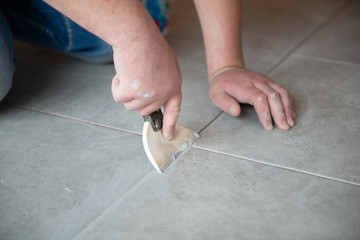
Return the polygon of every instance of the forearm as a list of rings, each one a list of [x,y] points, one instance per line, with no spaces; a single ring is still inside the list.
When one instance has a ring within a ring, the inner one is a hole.
[[[194,0],[195,5],[198,13],[204,38],[209,77],[218,70],[226,66],[243,66],[241,34],[241,0],[224,0],[220,1],[216,0]]]
[[[150,15],[140,1],[134,0],[51,0],[44,0],[50,5],[70,18],[84,28],[101,38],[115,48],[126,48],[133,42],[145,38],[162,38],[161,34]]]

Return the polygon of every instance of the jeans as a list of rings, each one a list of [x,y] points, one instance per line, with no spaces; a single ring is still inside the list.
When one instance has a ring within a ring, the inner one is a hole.
[[[84,29],[74,22],[45,3],[41,0],[0,0],[0,101],[4,98],[10,89],[12,84],[12,77],[16,67],[14,55],[13,39],[21,41],[41,47],[55,50],[85,61],[95,63],[104,63],[111,62],[113,51],[111,46],[96,36]],[[168,5],[166,0],[143,0],[144,5],[146,6],[161,30],[163,30],[166,25]],[[150,4],[152,2],[157,4]]]
[[[7,93],[10,89],[12,84],[12,77],[15,70],[14,48],[13,43],[11,32],[4,16],[0,8],[0,101],[5,97]]]

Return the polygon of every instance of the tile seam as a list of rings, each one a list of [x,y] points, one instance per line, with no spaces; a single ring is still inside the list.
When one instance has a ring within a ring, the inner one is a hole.
[[[141,136],[143,136],[141,134],[136,132],[130,131],[125,130],[114,127],[109,126],[93,122],[80,119],[63,115],[52,113],[48,112],[33,108],[27,107],[20,105],[12,103],[2,103],[13,107],[14,107],[22,109],[29,111],[35,112],[51,116],[69,120],[76,122],[104,128],[121,132],[134,135]]]
[[[150,171],[141,179],[133,186],[127,191],[123,194],[106,208],[96,217],[86,226],[81,230],[77,233],[75,235],[72,239],[74,240],[78,240],[80,239],[100,221],[110,213],[111,211],[122,203],[126,201],[128,197],[143,185],[153,173],[153,171]]]
[[[320,178],[327,180],[338,182],[355,186],[360,187],[360,183],[358,183],[341,179],[323,175],[310,172],[293,168],[288,167],[259,160],[250,158],[242,157],[235,155],[214,150],[208,149],[201,147],[197,146],[193,146],[194,149],[200,150],[229,157],[231,157],[242,160],[246,161],[260,164],[280,169],[298,173],[307,175]]]
[[[351,0],[347,1],[341,6],[335,10],[320,24],[311,31],[302,39],[291,49],[287,52],[283,58],[282,58],[269,69],[265,74],[265,75],[269,75],[271,73],[278,67],[287,59],[297,50],[304,44],[308,41],[315,35],[319,32],[329,23],[339,15],[349,6],[354,2],[354,0]]]
[[[293,53],[292,55],[291,53],[291,57],[308,60],[310,60],[322,62],[331,63],[347,66],[352,66],[359,67],[360,65],[360,63],[357,63],[349,61],[345,61],[333,59],[328,58],[318,57],[307,55],[305,55]]]
[[[214,119],[213,119],[200,130],[199,133],[200,134],[205,130],[215,121],[225,112],[221,111],[217,116],[216,115]]]
[[[73,239],[75,240],[80,238],[83,235],[105,216],[114,208],[123,202],[145,182],[153,173],[153,171],[149,171],[151,172],[146,173],[139,181],[117,199],[101,212],[100,211],[99,215],[92,220],[90,220],[89,224],[84,228],[77,233]],[[82,123],[96,126],[110,129],[141,136],[141,134],[130,132],[125,131],[107,126],[101,125],[94,123],[72,118],[43,111],[36,109],[34,109],[15,104],[9,103],[1,103],[0,105],[7,105],[11,107],[19,108],[25,110],[33,112],[35,112],[56,117],[73,121]]]

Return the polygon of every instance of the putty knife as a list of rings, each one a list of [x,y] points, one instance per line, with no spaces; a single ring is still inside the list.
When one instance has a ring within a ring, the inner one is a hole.
[[[201,136],[189,128],[179,124],[176,124],[174,136],[173,140],[169,141],[164,138],[161,130],[162,128],[163,115],[160,109],[151,114],[144,117],[145,122],[143,128],[142,138],[145,151],[148,158],[156,170],[161,173],[173,162],[177,159],[190,148],[193,143]]]

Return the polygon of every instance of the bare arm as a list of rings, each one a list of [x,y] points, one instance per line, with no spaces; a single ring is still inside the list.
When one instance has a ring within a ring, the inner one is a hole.
[[[112,46],[120,49],[125,48],[135,40],[145,36],[157,38],[161,35],[156,27],[147,11],[140,1],[126,0],[55,0],[44,0],[50,5],[70,18],[84,28],[101,38]]]
[[[172,139],[175,126],[179,114],[182,97],[181,90],[181,74],[177,59],[174,52],[164,38],[145,7],[138,0],[44,0],[49,4],[89,31],[93,33],[101,38],[112,46],[114,50],[114,61],[116,73],[112,82],[112,91],[115,101],[124,103],[125,107],[129,110],[137,110],[143,115],[147,115],[163,106],[164,106],[164,117],[163,132],[166,139]]]
[[[238,116],[241,110],[238,102],[252,104],[255,109],[264,128],[268,130],[273,129],[271,115],[278,127],[284,130],[288,130],[294,123],[295,115],[292,98],[286,90],[263,75],[245,69],[242,54],[241,27],[241,0],[194,0],[197,11],[199,16],[204,38],[205,45],[210,87],[210,97],[213,103],[226,112],[234,116]]]
[[[209,77],[224,66],[238,66],[243,67],[244,63],[243,63],[241,35],[241,1],[237,0],[224,0],[220,1],[206,0],[194,0],[201,24],[204,38]]]

